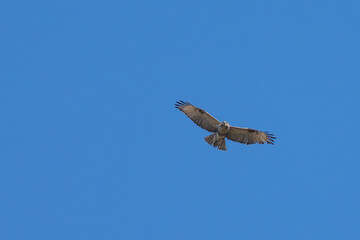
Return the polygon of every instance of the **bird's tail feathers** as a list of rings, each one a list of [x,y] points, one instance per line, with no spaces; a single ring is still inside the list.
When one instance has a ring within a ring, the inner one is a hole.
[[[214,133],[204,138],[207,143],[213,146],[219,148],[217,149],[222,150],[226,151],[227,150],[226,146],[225,139],[224,137],[220,137],[217,133]]]

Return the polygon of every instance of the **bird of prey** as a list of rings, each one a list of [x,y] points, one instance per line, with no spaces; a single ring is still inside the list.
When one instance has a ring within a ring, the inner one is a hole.
[[[253,143],[265,144],[263,143],[273,144],[276,137],[272,134],[248,128],[234,127],[229,125],[229,123],[225,121],[221,122],[216,119],[207,112],[187,102],[181,101],[176,101],[175,107],[184,113],[196,124],[200,127],[210,132],[214,132],[214,133],[204,138],[207,143],[217,148],[217,149],[227,151],[225,140],[225,138],[234,141],[241,143],[248,144],[255,144]]]

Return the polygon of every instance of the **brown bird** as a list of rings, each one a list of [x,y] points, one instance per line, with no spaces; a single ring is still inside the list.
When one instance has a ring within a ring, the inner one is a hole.
[[[204,138],[207,143],[221,150],[227,151],[225,140],[225,138],[234,141],[241,143],[248,144],[252,144],[257,143],[262,144],[266,143],[270,144],[274,144],[274,139],[276,139],[273,134],[252,129],[248,128],[234,127],[229,125],[229,123],[225,121],[221,122],[216,119],[207,112],[187,102],[181,101],[176,101],[175,107],[180,110],[184,113],[195,123],[200,127],[210,132],[214,132],[214,133]]]

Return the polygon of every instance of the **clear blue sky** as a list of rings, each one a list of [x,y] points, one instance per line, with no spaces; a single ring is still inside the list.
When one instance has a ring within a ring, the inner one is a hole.
[[[164,1],[15,1],[3,0],[0,5],[0,195],[0,239],[50,240],[109,239],[153,239],[157,240],[208,239],[360,239],[360,156],[359,151],[360,93],[360,3],[356,1]],[[210,133],[199,128],[172,105],[180,99],[201,107],[222,121],[226,120],[232,125],[270,131],[278,137],[275,145],[245,145],[227,141],[228,152],[217,151],[202,139]]]

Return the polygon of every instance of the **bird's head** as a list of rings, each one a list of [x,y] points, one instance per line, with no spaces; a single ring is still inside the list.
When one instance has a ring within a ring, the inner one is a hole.
[[[223,121],[222,124],[224,126],[230,126],[228,122],[227,121]]]

